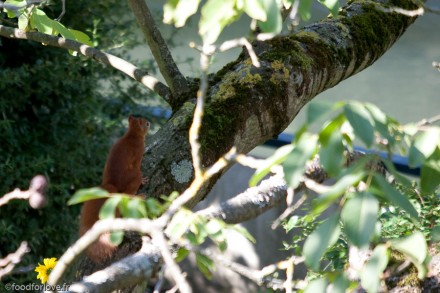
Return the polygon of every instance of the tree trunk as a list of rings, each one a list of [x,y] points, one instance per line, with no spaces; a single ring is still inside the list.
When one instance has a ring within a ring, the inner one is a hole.
[[[416,9],[413,3],[407,0],[381,1],[383,6],[376,1],[359,1],[352,2],[341,10],[338,17],[330,17],[318,23],[310,25],[294,33],[263,42],[254,42],[253,46],[261,64],[260,68],[254,67],[248,55],[243,52],[238,58],[210,77],[208,94],[200,140],[202,148],[202,164],[206,167],[213,163],[235,145],[239,153],[246,153],[265,141],[276,136],[287,127],[301,109],[318,94],[370,66],[391,47],[415,19],[395,12],[384,12],[383,8],[392,5],[407,9]],[[193,178],[188,132],[192,119],[198,85],[195,81],[187,100],[164,126],[153,136],[148,139],[147,151],[143,163],[143,174],[149,178],[149,184],[142,189],[143,193],[152,196],[167,195],[174,190],[183,191],[189,184]],[[188,205],[192,207],[203,198],[218,178],[218,176],[210,181]]]

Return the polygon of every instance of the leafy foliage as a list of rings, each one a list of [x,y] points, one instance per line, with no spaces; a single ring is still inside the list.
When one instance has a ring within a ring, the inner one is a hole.
[[[318,135],[319,139],[305,145],[300,142],[305,138],[317,137],[304,131],[289,145],[285,147],[281,156],[279,151],[272,158],[268,158],[263,168],[257,170],[250,182],[253,186],[276,164],[282,165],[286,176],[286,181],[291,188],[296,188],[304,180],[304,164],[317,152],[324,170],[336,180],[332,185],[305,191],[317,193],[310,207],[313,217],[308,215],[304,217],[292,216],[285,224],[286,230],[303,227],[305,232],[290,244],[286,243],[285,248],[294,249],[295,253],[303,255],[310,271],[320,272],[321,277],[310,282],[305,291],[315,290],[322,291],[330,284],[344,291],[348,284],[343,282],[344,268],[349,256],[347,252],[352,246],[364,249],[375,247],[370,258],[364,265],[360,273],[360,283],[367,292],[376,292],[380,288],[382,272],[386,269],[391,251],[397,251],[404,255],[417,269],[419,279],[425,278],[427,270],[427,238],[437,237],[438,217],[438,193],[440,182],[440,177],[423,174],[418,182],[412,183],[396,171],[391,162],[392,150],[397,150],[404,155],[408,155],[412,166],[437,166],[439,162],[436,154],[440,148],[440,128],[426,125],[401,125],[394,119],[386,115],[375,106],[367,103],[349,102],[332,104],[311,103],[308,109],[307,123],[301,129],[307,129],[309,124],[330,113],[336,111],[334,118],[325,123]],[[352,164],[347,164],[347,151],[353,150],[352,142],[359,138],[367,147],[385,150],[389,154],[380,159],[392,175],[393,181],[385,179],[378,168],[372,166],[380,162],[374,151],[357,159]],[[335,209],[332,216],[323,221],[316,222],[328,208]],[[320,263],[324,258],[331,263],[323,270]],[[421,199],[420,194],[426,195],[426,201]],[[301,249],[300,240],[306,240]],[[291,174],[295,174],[295,180],[291,180]],[[334,278],[335,273],[343,279]],[[303,160],[297,164],[288,163]]]

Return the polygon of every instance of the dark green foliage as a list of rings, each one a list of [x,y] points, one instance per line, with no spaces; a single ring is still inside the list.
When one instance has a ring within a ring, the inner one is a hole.
[[[99,185],[106,156],[113,139],[121,135],[124,130],[121,121],[130,113],[138,112],[139,104],[146,95],[135,82],[131,82],[118,71],[103,66],[85,58],[71,56],[65,50],[43,46],[37,43],[0,38],[0,196],[16,188],[27,190],[33,175],[42,174],[48,178],[49,188],[47,192],[48,204],[43,210],[32,210],[26,201],[15,200],[0,208],[0,257],[16,251],[21,241],[27,240],[32,251],[25,256],[19,267],[27,267],[26,273],[9,275],[1,281],[20,284],[37,283],[35,269],[38,262],[42,263],[43,258],[59,257],[77,237],[77,222],[80,206],[67,206],[67,201],[76,189]],[[100,48],[108,48],[120,43],[133,45],[137,37],[127,38],[127,20],[134,24],[130,17],[120,17],[120,11],[127,11],[126,2],[109,1],[104,4],[79,1],[67,3],[67,12],[61,22],[67,26],[88,33]],[[54,18],[59,15],[60,3],[56,3],[45,10],[49,17]],[[126,89],[120,89],[123,81]]]

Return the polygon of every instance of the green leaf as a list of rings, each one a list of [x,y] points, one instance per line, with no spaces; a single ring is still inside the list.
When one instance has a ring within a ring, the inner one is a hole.
[[[440,160],[436,161],[432,161],[428,163],[422,165],[421,171],[420,182],[421,190],[422,194],[427,194],[435,192],[438,187],[439,187],[440,183]]]
[[[250,17],[252,18],[263,22],[267,20],[267,14],[265,8],[261,2],[260,0],[244,0],[243,3],[243,9],[246,14]]]
[[[362,286],[367,292],[372,293],[379,292],[382,272],[386,269],[389,260],[389,256],[388,249],[386,245],[378,245],[374,250],[370,258],[364,267],[361,273],[361,282]]]
[[[430,234],[431,236],[431,242],[437,243],[435,242],[440,242],[440,226],[436,226],[434,227],[433,227]]]
[[[215,42],[220,34],[224,28],[231,23],[241,15],[234,9],[235,4],[235,0],[208,0],[201,10],[201,19],[199,23],[199,32],[205,44],[211,44]]]
[[[212,272],[214,269],[214,262],[208,257],[198,252],[196,252],[196,262],[199,269],[202,272],[206,278],[211,279],[212,277]]]
[[[367,192],[355,193],[353,198],[350,199],[345,203],[341,213],[341,219],[344,224],[344,230],[349,241],[356,246],[361,248],[367,246],[374,233],[379,209],[379,202],[374,196]]]
[[[286,231],[287,232],[288,232],[294,228],[295,228],[297,223],[298,223],[299,219],[299,216],[295,215],[291,217],[290,217],[289,221],[287,223],[284,227]]]
[[[256,241],[254,237],[247,231],[247,229],[242,226],[236,225],[232,226],[231,228],[234,230],[245,237],[248,240],[253,243],[256,243]]]
[[[117,197],[112,197],[106,200],[99,212],[99,217],[100,219],[115,218],[115,212],[118,205],[121,201],[123,198],[119,196],[115,196]]]
[[[315,152],[317,144],[317,137],[308,133],[304,133],[294,146],[294,148],[286,158],[282,165],[285,173],[285,178],[287,183],[290,187],[295,188],[299,185],[303,176],[305,169],[306,162],[308,161]]]
[[[384,197],[388,201],[394,205],[400,207],[406,211],[409,215],[415,219],[418,219],[418,214],[416,210],[407,197],[398,191],[391,185],[387,182],[385,178],[378,174],[374,174],[374,176],[372,183],[372,188],[370,188],[370,191],[378,195]]]
[[[440,143],[440,132],[438,128],[433,127],[426,130],[418,132],[415,136],[412,144],[410,147],[408,155],[408,162],[410,167],[416,167],[421,164],[422,164],[424,160],[433,154],[436,149]]]
[[[189,254],[189,250],[186,249],[182,247],[178,247],[180,248],[176,251],[176,255],[175,260],[176,262],[180,262],[186,258]]]
[[[278,6],[278,2],[275,0],[260,0],[265,11],[266,11],[267,19],[266,21],[259,21],[257,25],[261,28],[262,32],[267,33],[277,34],[281,32],[282,28],[282,17],[280,11],[280,7]]]
[[[18,18],[18,28],[24,31],[26,31],[29,24],[29,19],[28,15],[24,14],[21,14]]]
[[[108,198],[109,196],[109,192],[99,187],[92,187],[94,188],[82,189],[81,189],[75,192],[75,193],[72,197],[68,202],[68,205],[71,205],[81,203],[85,201],[90,200],[102,198]]]
[[[269,174],[271,168],[276,165],[280,164],[285,160],[289,153],[293,150],[294,146],[291,144],[280,147],[280,148],[277,149],[273,155],[265,160],[258,168],[255,173],[250,179],[249,184],[250,187],[255,186],[268,174]]]
[[[417,267],[418,271],[418,278],[422,279],[426,276],[427,270],[426,266],[425,261],[428,255],[427,249],[427,245],[426,240],[424,236],[421,232],[415,232],[415,233],[407,237],[390,241],[392,248],[402,253],[411,260],[412,263]]]
[[[312,210],[314,214],[320,213],[326,209],[340,196],[346,192],[348,188],[355,185],[364,178],[366,174],[364,171],[360,170],[353,173],[349,173],[341,178],[326,192],[320,195],[313,201],[312,206]]]
[[[333,16],[337,16],[338,14],[339,5],[338,0],[319,0],[320,3],[330,10]]]
[[[110,241],[115,245],[120,245],[118,244],[122,243],[124,236],[124,231],[115,231],[110,234]]]
[[[340,273],[333,282],[331,282],[333,285],[332,290],[329,292],[334,293],[345,293],[350,284],[350,282],[346,276],[342,273]]]
[[[186,232],[193,221],[193,214],[189,211],[185,209],[181,209],[174,215],[170,223],[167,228],[170,234],[177,239],[181,238],[184,233]]]
[[[322,101],[313,101],[309,104],[307,108],[306,113],[307,124],[311,124],[321,119],[325,116],[331,112],[336,110],[344,105],[344,103],[343,102],[339,102],[335,103],[324,100]]]
[[[352,102],[344,106],[344,112],[348,120],[352,126],[355,133],[357,137],[358,137],[364,142],[367,147],[371,146],[374,140],[374,127],[375,125],[370,113],[365,107],[365,106],[360,103],[356,102]]]
[[[55,21],[51,20],[43,11],[39,9],[35,9],[31,15],[30,20],[30,22],[32,27],[37,29],[39,32],[51,35],[54,33],[54,25]]]
[[[74,40],[75,40],[84,44],[89,45],[87,46],[93,47],[93,44],[89,36],[83,32],[77,30],[71,29],[68,30],[73,34]]]
[[[200,0],[182,0],[178,1],[168,1],[164,6],[164,22],[169,24],[174,22],[176,27],[183,27],[185,24],[188,18],[197,12],[199,4],[200,4]]]
[[[327,280],[323,278],[318,278],[320,279],[316,279],[310,282],[309,283],[306,288],[305,287],[304,293],[325,293],[328,284]]]
[[[304,244],[303,250],[303,254],[305,258],[305,262],[312,270],[317,271],[319,268],[319,263],[321,258],[324,254],[327,249],[334,244],[338,240],[340,233],[339,218],[339,214],[335,214],[322,223],[309,235]]]
[[[147,212],[150,218],[154,218],[157,217],[161,215],[164,209],[163,207],[160,203],[156,198],[147,198],[145,204],[146,204]]]
[[[27,4],[28,3],[24,0],[7,0],[3,2],[6,5],[11,5],[15,7],[13,8],[20,8],[18,9],[8,9],[4,8],[4,11],[7,12],[7,17],[10,18],[14,18],[22,14],[23,11]],[[17,10],[19,14],[17,16]]]
[[[341,171],[345,160],[344,157],[344,146],[342,143],[342,135],[339,129],[331,131],[328,137],[327,137],[321,141],[321,135],[320,140],[322,145],[319,151],[319,159],[325,170],[329,175],[334,177],[338,175]]]
[[[299,12],[301,16],[301,18],[305,21],[309,20],[311,17],[311,10],[313,1],[311,0],[303,0],[299,2]]]
[[[124,205],[125,206],[120,208],[122,216],[126,218],[142,218],[147,217],[148,213],[144,202],[145,201],[140,198],[136,197],[127,197],[123,198]]]

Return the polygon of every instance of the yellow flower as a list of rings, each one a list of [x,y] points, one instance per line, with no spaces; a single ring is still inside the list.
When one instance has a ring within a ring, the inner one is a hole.
[[[45,284],[47,281],[50,274],[50,273],[56,264],[57,263],[57,259],[55,258],[45,258],[44,261],[44,265],[38,263],[38,265],[35,270],[37,273],[38,271],[37,279],[41,279],[42,284]]]

